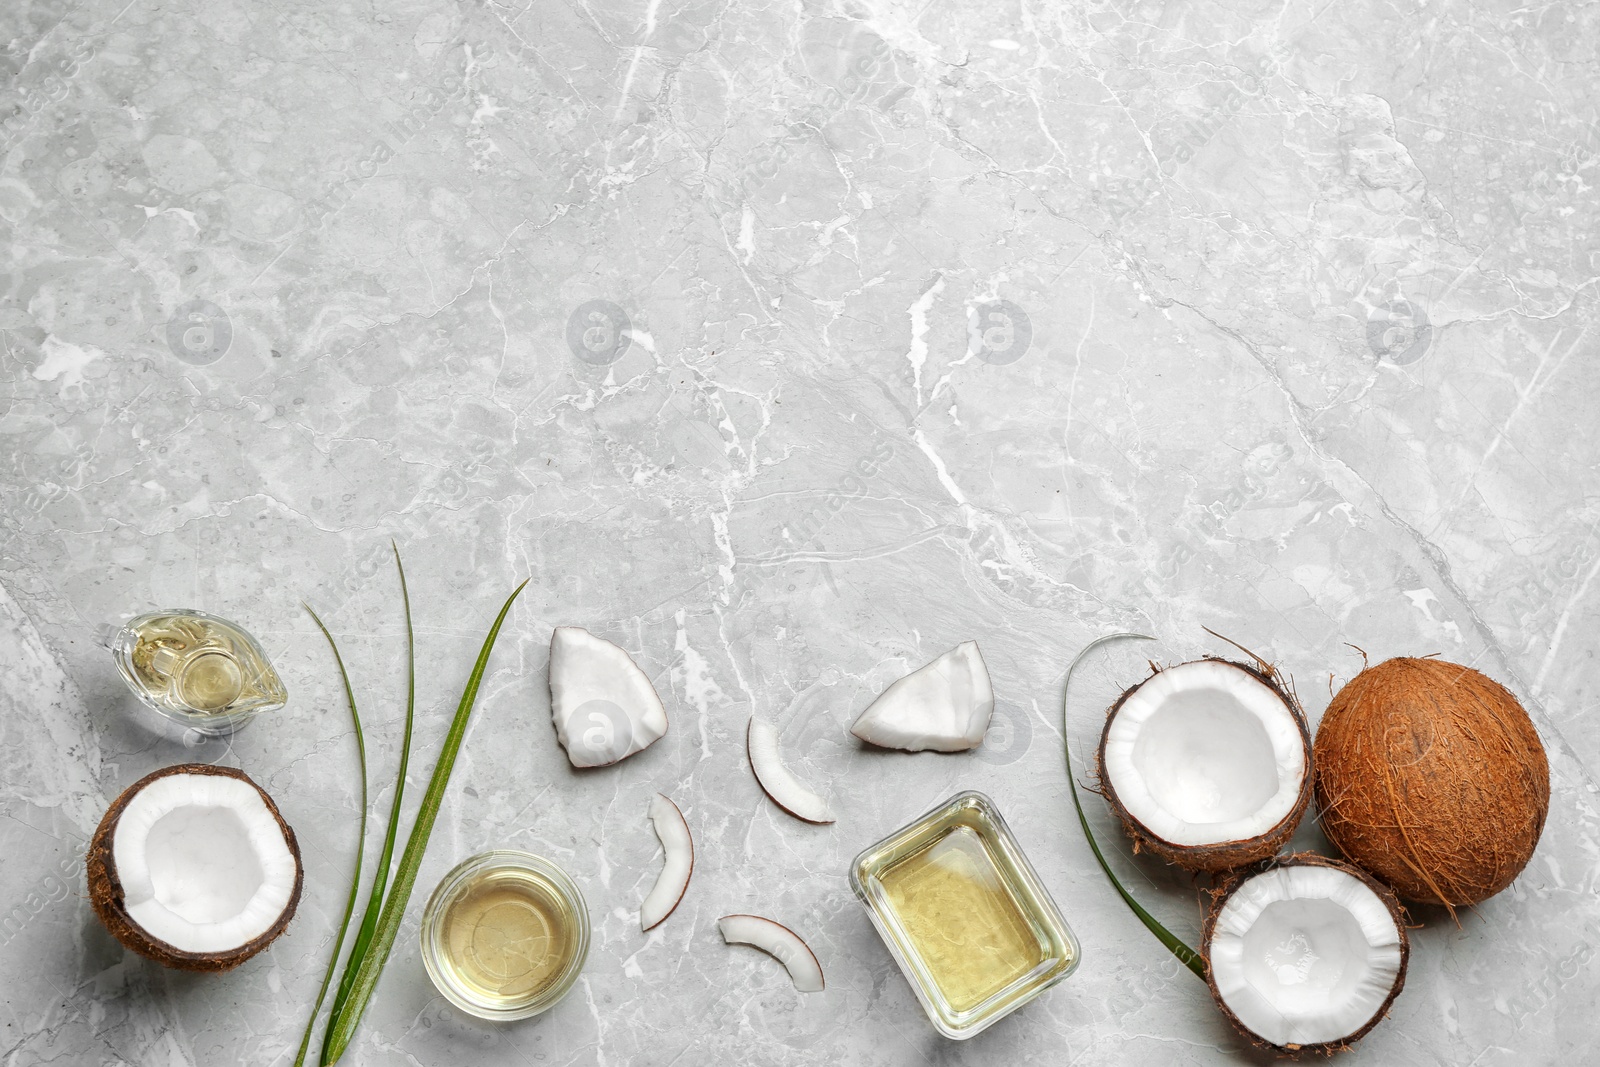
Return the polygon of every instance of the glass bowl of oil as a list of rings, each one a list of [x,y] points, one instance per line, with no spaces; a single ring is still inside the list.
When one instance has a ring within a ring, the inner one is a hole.
[[[455,867],[439,883],[425,907],[421,927],[422,955],[427,972],[440,993],[463,1011],[485,1020],[508,1021],[534,1016],[557,1003],[572,987],[585,964],[590,938],[590,922],[584,899],[576,884],[558,866],[541,857],[521,851],[495,850],[472,856]]]
[[[1069,976],[1081,960],[1078,942],[992,801],[981,793],[969,791],[957,795],[858,854],[850,869],[851,885],[936,1029],[956,1040],[970,1038]]]

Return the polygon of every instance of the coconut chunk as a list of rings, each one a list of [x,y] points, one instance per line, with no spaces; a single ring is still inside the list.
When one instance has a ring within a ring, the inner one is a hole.
[[[976,642],[967,641],[931,662],[892,683],[856,720],[850,731],[860,739],[875,746],[913,751],[932,750],[947,752],[967,750],[980,745],[994,709],[994,695],[989,675]]]
[[[106,927],[129,948],[169,966],[194,970],[227,970],[262,950],[283,930],[298,904],[303,878],[296,840],[269,797],[242,772],[203,765],[185,765],[152,774],[129,788],[106,814],[91,846],[88,863],[91,900]]]
[[[1285,1051],[1329,1051],[1359,1039],[1378,1022],[1403,986],[1409,951],[1402,912],[1392,892],[1356,868],[1317,856],[1300,855],[1226,884],[1205,925],[1203,946],[1214,996],[1230,1021],[1254,1042]]]
[[[1099,751],[1099,767],[1106,794],[1138,844],[1191,869],[1219,870],[1266,858],[1286,843],[1310,799],[1310,734],[1297,704],[1270,676],[1227,660],[1203,659],[1166,668],[1129,690],[1110,711]]]
[[[649,817],[664,853],[663,867],[654,885],[642,903],[640,916],[642,930],[648,931],[661,923],[674,911],[686,891],[694,865],[693,841],[686,821],[676,803],[663,794],[657,793],[652,797],[648,811]]]
[[[748,945],[762,950],[775,958],[785,966],[797,992],[818,992],[824,990],[825,982],[820,963],[803,939],[783,925],[765,917],[745,914],[723,916],[717,923],[725,943]]]
[[[752,716],[747,731],[747,753],[758,784],[777,805],[791,815],[804,821],[819,824],[833,823],[834,816],[826,800],[799,781],[782,761],[779,750],[777,729],[771,724],[758,716]]]
[[[573,625],[556,627],[552,637],[549,670],[552,717],[558,737],[573,767],[586,768],[610,765],[647,748],[666,733],[669,724],[663,704],[648,677],[622,648]]]

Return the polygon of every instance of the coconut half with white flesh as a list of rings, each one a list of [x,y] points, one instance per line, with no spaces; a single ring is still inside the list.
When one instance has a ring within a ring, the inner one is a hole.
[[[574,768],[604,767],[644,750],[667,733],[667,715],[654,686],[625,650],[576,626],[558,626],[552,635],[549,671],[552,717],[558,738]]]
[[[1404,984],[1410,949],[1404,913],[1394,893],[1359,868],[1312,854],[1295,854],[1253,872],[1236,875],[1220,887],[1203,926],[1202,945],[1212,994],[1226,1017],[1251,1043],[1283,1053],[1335,1052],[1360,1039],[1383,1019]]]
[[[1292,693],[1269,671],[1226,660],[1208,658],[1164,668],[1127,690],[1110,709],[1097,754],[1101,790],[1133,840],[1135,851],[1148,851],[1192,871],[1223,871],[1271,857],[1286,845],[1309,805],[1312,789],[1310,734],[1305,717]]]
[[[172,766],[148,775],[124,791],[103,817],[87,853],[88,888],[93,908],[110,933],[129,949],[166,966],[189,971],[229,971],[269,946],[284,930],[296,910],[302,892],[303,872],[297,839],[270,797],[242,771],[200,764]]]
[[[850,730],[859,739],[875,746],[913,751],[932,750],[948,752],[968,750],[981,744],[994,710],[994,694],[989,675],[976,642],[968,641],[891,684],[856,720]]]

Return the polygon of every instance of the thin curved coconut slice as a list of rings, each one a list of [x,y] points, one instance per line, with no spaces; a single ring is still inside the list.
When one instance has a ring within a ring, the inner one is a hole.
[[[798,992],[819,992],[825,988],[824,976],[819,962],[804,940],[785,926],[767,918],[746,914],[733,914],[718,919],[718,927],[726,943],[749,945],[768,953],[785,966]]]
[[[1161,669],[1123,694],[1110,710],[1098,752],[1098,769],[1104,794],[1133,840],[1135,851],[1146,850],[1191,870],[1222,871],[1274,856],[1289,840],[1309,804],[1312,790],[1310,733],[1296,699],[1272,675],[1240,663],[1208,658]]]
[[[857,719],[850,729],[853,735],[872,745],[909,751],[932,750],[950,752],[972,749],[982,742],[994,708],[994,695],[989,675],[976,642],[968,641],[891,684]]]
[[[1252,1043],[1284,1053],[1337,1051],[1364,1036],[1382,1019],[1403,987],[1410,952],[1404,914],[1393,892],[1356,867],[1311,854],[1295,854],[1256,872],[1234,877],[1222,887],[1204,924],[1202,945],[1212,994],[1226,1017]]]
[[[648,747],[668,731],[666,711],[651,681],[623,649],[576,626],[558,626],[552,635],[549,672],[552,717],[558,737],[573,767],[586,768],[611,765]]]
[[[757,716],[752,716],[747,731],[747,752],[754,775],[764,791],[779,807],[800,820],[816,824],[827,824],[835,821],[827,801],[795,778],[780,758],[777,730],[772,724]]]
[[[128,949],[173,969],[210,972],[230,970],[269,946],[284,930],[297,909],[304,883],[297,839],[270,797],[242,771],[200,764],[172,766],[148,775],[124,791],[103,817],[89,848],[86,865],[91,904],[109,932]]]
[[[654,885],[641,905],[640,916],[642,930],[648,931],[661,923],[673,912],[685,893],[694,865],[693,841],[685,819],[675,802],[658,792],[650,800],[649,817],[664,853],[663,867]]]

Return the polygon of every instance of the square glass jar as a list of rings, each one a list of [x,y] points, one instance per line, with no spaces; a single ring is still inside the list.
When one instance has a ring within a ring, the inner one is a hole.
[[[850,883],[935,1027],[948,1038],[968,1039],[1069,976],[1080,962],[1079,943],[990,798],[970,790],[957,795],[861,852],[851,864]]]

